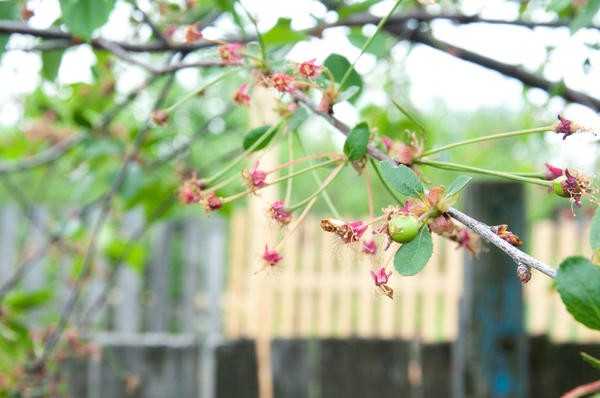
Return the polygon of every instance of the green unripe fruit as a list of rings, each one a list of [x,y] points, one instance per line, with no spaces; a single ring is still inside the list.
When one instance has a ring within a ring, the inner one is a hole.
[[[565,191],[563,187],[563,184],[566,180],[566,176],[562,176],[557,178],[552,181],[552,189],[555,194],[561,197],[570,197],[569,193]]]
[[[391,219],[388,224],[388,233],[391,239],[396,242],[400,243],[404,243],[412,241],[417,235],[419,230],[422,225],[420,221],[416,217],[409,215],[399,215]]]

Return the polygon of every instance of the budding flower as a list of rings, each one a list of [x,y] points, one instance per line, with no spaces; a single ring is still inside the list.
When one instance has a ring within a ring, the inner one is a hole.
[[[167,112],[163,110],[159,109],[154,111],[153,111],[151,115],[152,121],[157,125],[161,126],[165,124],[168,120],[169,116]]]
[[[201,201],[206,211],[213,211],[217,210],[221,208],[223,203],[222,202],[221,198],[217,196],[214,192],[210,192],[206,197],[201,199]]]
[[[377,251],[377,246],[376,242],[372,239],[371,240],[362,242],[362,252],[369,255],[375,255]]]
[[[294,80],[293,76],[283,73],[274,73],[271,79],[271,83],[278,91],[283,92],[290,92],[294,91]]]
[[[429,227],[431,231],[440,235],[444,236],[452,234],[456,226],[449,217],[445,213],[435,218],[429,222]]]
[[[234,102],[235,102],[240,105],[249,105],[250,101],[250,97],[248,91],[248,85],[249,84],[245,83],[241,85],[240,86],[235,93],[233,98]]]
[[[179,190],[179,199],[182,203],[186,204],[190,204],[199,202],[202,198],[202,183],[195,177],[191,177],[183,182]]]
[[[464,248],[468,251],[473,255],[477,254],[479,250],[479,242],[478,238],[465,228],[461,228],[463,229],[458,230],[456,234],[455,241],[460,245],[458,246]]]
[[[531,268],[523,264],[519,264],[517,268],[517,275],[522,284],[526,284],[531,278],[532,277]]]
[[[414,160],[422,154],[423,150],[423,146],[414,133],[411,133],[411,142],[408,144],[403,142],[395,141],[388,137],[383,137],[382,141],[387,151],[388,156],[400,163],[409,166],[413,164]]]
[[[225,63],[229,64],[233,64],[238,63],[242,61],[242,56],[241,52],[243,45],[239,43],[229,43],[219,46],[218,50],[221,60]]]
[[[317,108],[318,111],[329,115],[333,115],[333,106],[337,97],[337,92],[334,87],[329,86],[322,94],[321,99]]]
[[[299,65],[298,70],[299,73],[306,78],[312,78],[317,77],[321,74],[322,68],[322,66],[318,65],[315,64],[316,59],[311,59],[311,60],[303,62]]]
[[[269,249],[267,244],[265,246],[262,258],[269,266],[274,266],[278,264],[283,258],[275,249]]]
[[[177,30],[177,26],[172,24],[167,26],[166,27],[163,32],[163,35],[168,38],[171,39],[174,35]]]
[[[368,225],[364,223],[361,221],[355,221],[348,224],[349,228],[353,235],[353,240],[357,240],[361,238],[364,233],[368,228]]]
[[[381,291],[384,294],[391,299],[393,298],[393,289],[388,286],[387,284],[392,273],[391,271],[387,273],[385,267],[381,267],[376,271],[370,271],[372,277],[375,284]]]
[[[580,130],[581,130],[581,126],[578,125],[574,122],[559,115],[558,116],[558,122],[554,126],[554,131],[558,134],[563,134],[563,141],[569,136],[575,133]]]
[[[555,194],[562,197],[569,197],[579,208],[581,205],[581,201],[584,194],[592,192],[591,179],[578,170],[572,169],[564,169],[564,176],[558,178],[553,180],[552,187]]]
[[[502,239],[506,241],[513,246],[518,247],[522,245],[523,241],[515,234],[508,229],[508,225],[504,224],[499,225],[491,227],[492,231]]]
[[[349,223],[334,219],[321,219],[320,226],[322,230],[336,234],[344,243],[348,244],[357,242],[368,228],[368,225],[360,221],[356,221]]]
[[[246,180],[250,188],[254,191],[267,186],[266,180],[267,172],[258,169],[259,161],[256,161],[252,169],[250,170],[244,170],[242,173],[243,178]]]
[[[564,172],[561,168],[554,166],[548,163],[545,163],[546,170],[544,174],[544,178],[547,180],[553,180],[557,178],[562,176]]]
[[[282,200],[277,200],[273,202],[269,210],[269,212],[272,218],[281,225],[286,225],[290,223],[292,217],[291,213],[286,209]]]
[[[193,43],[203,38],[203,33],[199,30],[199,26],[197,24],[193,24],[188,26],[187,27],[185,33],[185,39],[186,43]]]

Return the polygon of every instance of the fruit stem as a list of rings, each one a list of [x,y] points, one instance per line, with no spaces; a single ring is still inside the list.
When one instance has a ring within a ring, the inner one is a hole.
[[[535,133],[540,132],[550,131],[554,128],[551,124],[550,126],[545,126],[528,129],[514,131],[490,135],[485,136],[467,140],[457,142],[436,148],[434,148],[424,152],[421,157],[429,156],[443,151],[461,146],[488,141]]]

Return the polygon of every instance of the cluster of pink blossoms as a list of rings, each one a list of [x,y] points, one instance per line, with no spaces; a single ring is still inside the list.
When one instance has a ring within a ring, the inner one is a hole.
[[[206,211],[214,211],[219,209],[222,207],[223,203],[221,198],[217,196],[215,192],[205,191],[205,186],[196,176],[192,176],[183,182],[179,189],[179,200],[184,204],[188,205],[198,203],[202,204]]]

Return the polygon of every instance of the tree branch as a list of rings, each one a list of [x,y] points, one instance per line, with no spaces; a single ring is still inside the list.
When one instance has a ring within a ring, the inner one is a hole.
[[[65,139],[57,144],[39,153],[28,158],[15,162],[0,162],[0,175],[26,171],[41,166],[46,165],[58,160],[72,148],[82,142],[85,137],[85,134],[79,134]]]
[[[561,82],[553,82],[545,79],[533,73],[526,71],[518,66],[507,64],[451,44],[437,39],[427,33],[417,30],[409,30],[404,26],[389,26],[386,30],[402,39],[405,39],[415,43],[420,43],[455,57],[481,66],[498,72],[506,76],[514,78],[520,81],[525,85],[542,89],[549,93],[557,95],[568,101],[578,103],[587,106],[596,111],[600,111],[600,100],[587,94],[568,88]]]
[[[556,273],[553,268],[504,241],[492,231],[490,227],[451,207],[447,213],[475,233],[510,256],[517,265],[526,265],[539,271],[551,278],[554,278]],[[312,112],[321,116],[343,134],[347,136],[350,132],[350,128],[333,116],[318,110],[314,104],[303,94],[295,91],[292,95],[295,100],[301,103]],[[378,160],[386,160],[396,163],[383,152],[369,144],[368,149],[369,155]]]

